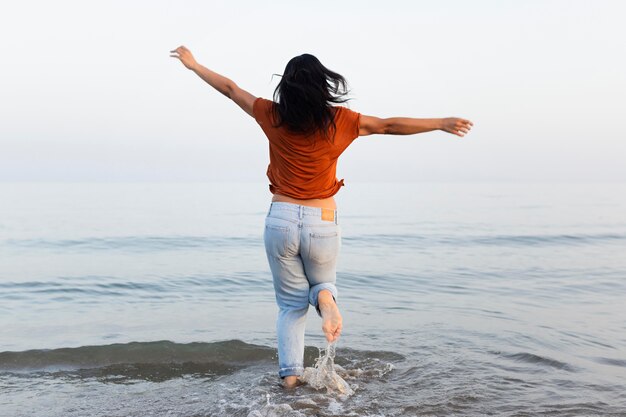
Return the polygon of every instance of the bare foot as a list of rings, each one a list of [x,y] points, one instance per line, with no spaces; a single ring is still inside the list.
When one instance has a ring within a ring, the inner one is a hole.
[[[318,296],[318,301],[320,310],[322,317],[322,329],[328,342],[334,342],[339,338],[342,328],[342,317],[330,291],[326,290],[321,290]]]

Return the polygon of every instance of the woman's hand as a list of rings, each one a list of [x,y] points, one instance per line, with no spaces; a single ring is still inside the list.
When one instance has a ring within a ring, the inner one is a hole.
[[[177,58],[182,62],[185,67],[191,70],[194,70],[198,64],[197,63],[190,50],[184,46],[180,46],[175,49],[170,51],[171,54],[170,57]]]
[[[442,119],[442,123],[441,130],[462,137],[467,134],[473,125],[471,121],[465,119],[459,118],[451,117]]]

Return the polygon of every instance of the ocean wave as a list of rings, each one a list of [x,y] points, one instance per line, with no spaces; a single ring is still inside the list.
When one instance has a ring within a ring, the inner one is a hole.
[[[225,250],[232,248],[253,247],[263,247],[262,235],[246,236],[177,236],[129,236],[87,237],[75,239],[9,239],[2,241],[0,245],[11,248],[83,251],[118,251],[143,252],[200,249]],[[515,234],[487,235],[379,234],[344,235],[343,240],[346,244],[357,246],[419,247],[444,246],[571,246],[606,244],[626,244],[626,233],[597,233],[595,234]]]
[[[113,236],[109,237],[86,237],[78,239],[6,239],[3,244],[9,247],[29,249],[43,249],[85,251],[102,251],[119,250],[137,252],[192,249],[197,248],[225,248],[240,247],[261,246],[263,242],[260,236],[179,236]]]
[[[106,345],[83,346],[71,348],[37,349],[18,352],[5,351],[0,353],[0,372],[17,372],[21,373],[71,371],[94,369],[101,369],[106,373],[131,372],[135,369],[144,368],[151,368],[157,371],[161,368],[183,368],[195,369],[204,372],[222,374],[246,364],[273,360],[276,354],[274,349],[265,346],[250,344],[237,340],[210,343],[194,342],[185,344],[162,340],[163,341],[118,343]]]
[[[70,348],[38,349],[15,352],[11,351],[0,352],[0,374],[6,373],[27,375],[32,374],[41,375],[89,377],[116,377],[122,379],[134,379],[165,380],[189,374],[198,375],[206,377],[231,374],[243,368],[259,365],[272,366],[277,363],[277,353],[275,348],[261,345],[251,344],[238,340],[211,342],[176,343],[168,340],[161,341],[120,343],[105,345],[83,346]],[[340,348],[336,360],[337,364],[356,369],[370,369],[374,365],[386,366],[387,362],[404,360],[404,356],[393,352],[383,351],[365,351],[346,348]],[[312,365],[319,356],[319,349],[310,346],[305,349],[305,364]]]
[[[549,234],[541,235],[537,234],[521,235],[463,235],[459,236],[449,235],[390,234],[377,234],[343,237],[344,241],[348,244],[371,246],[379,246],[383,244],[388,246],[417,247],[434,246],[432,245],[445,246],[544,246],[562,245],[566,246],[577,245],[585,245],[607,243],[626,243],[626,233],[600,233],[598,234]]]
[[[126,278],[103,275],[61,276],[54,277],[47,280],[13,281],[0,282],[0,300],[50,300],[60,296],[64,300],[78,300],[92,302],[110,302],[112,298],[136,301],[144,297],[148,297],[153,300],[162,299],[170,299],[174,297],[197,297],[201,295],[213,295],[219,293],[230,293],[235,290],[239,295],[250,294],[255,294],[261,291],[271,291],[271,279],[268,271],[251,272],[247,271],[238,271],[227,274],[215,274],[180,276],[156,276],[143,281],[131,281]]]
[[[521,353],[510,354],[506,354],[502,356],[504,357],[513,360],[513,361],[536,365],[567,371],[573,371],[577,370],[573,366],[567,363],[554,359],[550,358],[527,352],[519,352]]]

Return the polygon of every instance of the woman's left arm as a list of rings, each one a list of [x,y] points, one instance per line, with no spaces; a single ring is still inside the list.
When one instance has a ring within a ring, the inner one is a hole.
[[[174,50],[170,51],[173,58],[178,58],[183,64],[187,68],[193,71],[202,79],[218,91],[232,100],[248,114],[253,117],[253,103],[257,97],[242,89],[234,82],[228,78],[221,75],[197,63],[190,50],[182,45]]]

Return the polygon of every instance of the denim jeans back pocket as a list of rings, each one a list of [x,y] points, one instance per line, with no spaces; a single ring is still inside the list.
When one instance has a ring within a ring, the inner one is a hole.
[[[340,245],[340,236],[339,229],[335,227],[335,230],[321,231],[317,231],[309,233],[310,240],[309,243],[309,259],[319,264],[329,263],[330,262],[335,261],[338,256]]]
[[[290,227],[288,223],[279,219],[268,217],[266,220],[264,234],[264,241],[267,254],[276,257],[283,257],[293,255],[293,253],[297,248],[294,249],[294,239],[292,235],[293,231],[292,230],[293,226]]]

